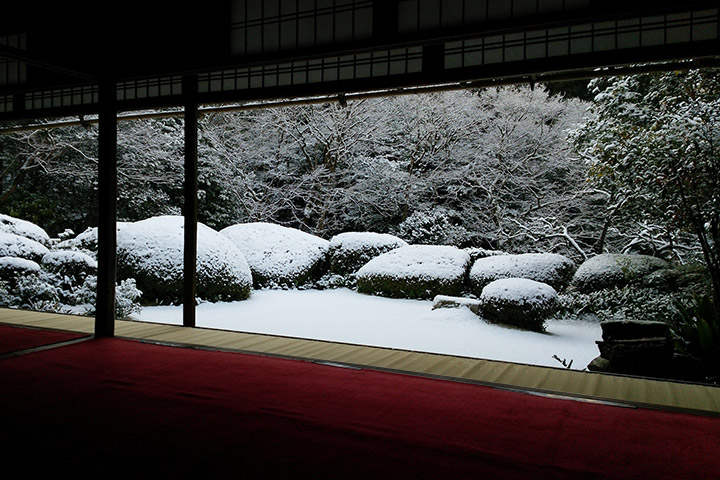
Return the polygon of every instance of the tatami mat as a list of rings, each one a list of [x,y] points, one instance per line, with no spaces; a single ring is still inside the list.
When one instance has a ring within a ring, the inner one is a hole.
[[[236,351],[293,358],[443,378],[539,393],[652,408],[687,411],[720,416],[720,387],[678,382],[657,380],[495,361],[349,344],[266,335],[118,320],[115,326],[116,337],[202,348]],[[93,334],[94,330],[94,318],[33,312],[0,308],[0,323]]]

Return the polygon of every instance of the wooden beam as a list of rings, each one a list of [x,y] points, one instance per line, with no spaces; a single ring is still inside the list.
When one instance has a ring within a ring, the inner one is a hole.
[[[196,327],[196,282],[197,278],[196,269],[197,241],[198,201],[198,178],[197,143],[198,138],[197,129],[198,110],[197,101],[197,76],[185,76],[183,80],[184,112],[185,172],[184,195],[184,257],[183,306],[183,325],[187,327]]]
[[[98,270],[95,327],[95,337],[114,337],[115,304],[117,225],[117,128],[116,85],[114,81],[105,80],[100,84],[99,93],[98,165]]]

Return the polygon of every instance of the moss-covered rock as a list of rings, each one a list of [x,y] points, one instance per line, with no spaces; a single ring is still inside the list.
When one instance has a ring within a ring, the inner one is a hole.
[[[359,292],[395,298],[431,299],[438,295],[459,296],[465,288],[465,281],[470,262],[470,256],[462,250],[451,246],[411,245],[392,250],[371,260],[357,272],[357,284]]]

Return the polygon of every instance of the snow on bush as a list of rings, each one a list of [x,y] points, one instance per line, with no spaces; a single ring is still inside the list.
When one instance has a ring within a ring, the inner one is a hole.
[[[96,229],[90,229],[75,239],[65,241],[48,249],[53,243],[43,229],[27,221],[0,214],[0,251],[4,256],[0,257],[0,305],[9,307],[61,313],[94,315],[97,285],[97,263],[95,259],[97,246]],[[136,288],[134,280],[130,279],[121,282],[116,289],[116,315],[120,318],[139,312],[140,307],[137,301],[141,292]],[[78,246],[89,249],[80,252]]]
[[[438,295],[459,296],[464,289],[466,273],[470,265],[470,257],[467,252],[451,246],[419,245],[408,245],[383,254],[371,260],[357,272],[357,283],[359,292],[397,298],[431,299]]]
[[[6,256],[29,259],[36,262],[40,262],[43,256],[49,252],[48,248],[36,241],[16,234],[0,231],[0,256]]]
[[[548,284],[557,290],[562,290],[571,280],[576,268],[575,263],[565,256],[551,253],[528,253],[512,255],[496,255],[476,259],[470,272],[470,281],[473,292],[477,295],[481,293],[483,288],[492,281],[505,278],[523,278]]]
[[[134,278],[143,294],[143,301],[171,302],[180,302],[182,298],[184,242],[184,218],[180,216],[159,216],[119,226],[117,241],[118,263],[118,277],[123,278]],[[207,301],[220,301],[241,300],[249,297],[252,286],[251,273],[244,255],[224,235],[198,222],[197,247],[197,296]]]
[[[79,278],[90,274],[96,274],[97,270],[97,261],[89,255],[81,251],[65,250],[53,250],[44,255],[41,261],[43,267],[49,271],[63,275]]]
[[[10,307],[67,314],[94,315],[97,286],[97,278],[94,273],[89,274],[85,271],[78,271],[76,275],[69,275],[65,272],[42,268],[51,265],[47,263],[40,265],[30,260],[11,257],[0,257],[0,305]],[[116,288],[116,317],[121,318],[140,311],[140,307],[137,301],[141,293],[135,286],[134,280],[130,279],[121,282]],[[82,256],[68,256],[66,251],[50,252],[46,257],[55,253],[66,260],[73,259],[73,267],[91,267],[94,261]],[[68,267],[70,262],[60,262],[52,266],[60,266],[64,269]]]
[[[8,256],[0,257],[0,280],[11,284],[15,284],[18,277],[33,274],[39,272],[41,268],[39,264],[31,260]]]
[[[47,247],[50,246],[50,239],[45,230],[31,222],[13,217],[4,214],[0,214],[0,232],[12,233],[35,241]]]
[[[96,256],[98,247],[98,231],[97,227],[90,227],[75,237],[63,240],[56,245],[56,248],[61,249],[80,250],[92,255]],[[118,222],[117,227],[118,229],[126,224],[122,222]]]
[[[373,258],[388,251],[408,245],[405,241],[393,235],[369,232],[346,232],[334,236],[329,242],[329,269],[332,274],[347,275],[354,273]]]
[[[584,261],[577,270],[572,280],[572,287],[581,292],[588,292],[607,288],[620,287],[628,284],[641,282],[645,276],[660,269],[669,267],[669,263],[662,259],[648,255],[626,254],[601,254]]]
[[[292,287],[302,286],[320,278],[326,271],[329,242],[316,236],[291,228],[269,223],[257,222],[232,225],[219,232],[226,237],[244,254],[252,272],[254,283],[257,288]]]
[[[507,278],[493,281],[484,287],[480,296],[482,316],[491,322],[508,324],[530,330],[541,332],[545,330],[545,320],[557,310],[558,295],[554,288],[545,283],[523,278]]]
[[[395,233],[412,244],[439,245],[458,245],[468,240],[471,236],[467,229],[461,225],[461,221],[456,213],[442,207],[436,207],[429,210],[416,211],[395,228]]]

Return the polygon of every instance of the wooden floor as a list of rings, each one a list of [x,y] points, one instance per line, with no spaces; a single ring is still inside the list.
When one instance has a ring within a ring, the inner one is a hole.
[[[611,403],[626,407],[641,407],[720,416],[720,387],[554,368],[454,356],[295,338],[120,320],[116,320],[115,337],[186,347],[232,351],[299,359],[342,366],[390,371],[494,386],[494,387],[586,401]],[[94,334],[94,319],[87,317],[42,313],[10,309],[0,309],[0,323],[37,328]]]

